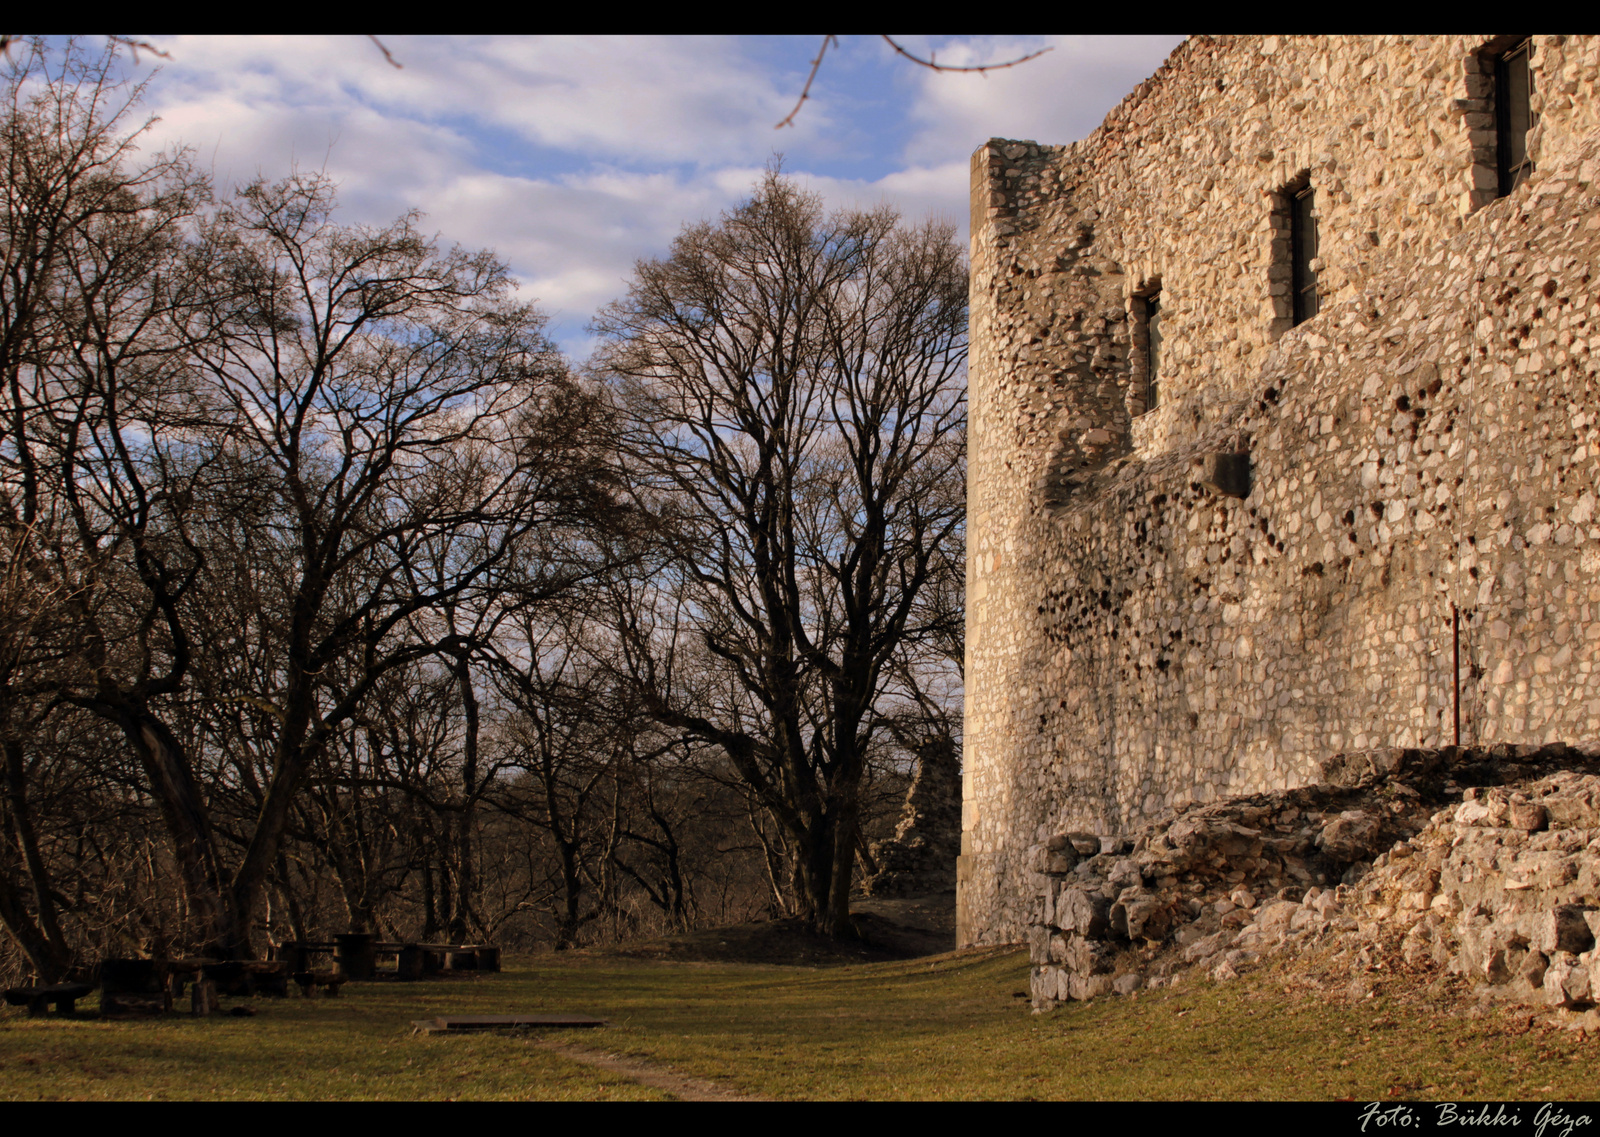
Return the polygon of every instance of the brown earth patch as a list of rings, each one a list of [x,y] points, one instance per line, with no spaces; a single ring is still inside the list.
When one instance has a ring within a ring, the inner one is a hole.
[[[530,1044],[549,1051],[569,1060],[587,1065],[667,1093],[681,1101],[753,1101],[766,1099],[744,1094],[710,1081],[682,1074],[667,1067],[648,1063],[639,1059],[600,1051],[553,1039],[531,1039]]]

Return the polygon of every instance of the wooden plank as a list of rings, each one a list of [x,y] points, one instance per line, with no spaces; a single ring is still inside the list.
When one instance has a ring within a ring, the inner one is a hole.
[[[461,1015],[439,1016],[433,1019],[412,1021],[414,1029],[421,1033],[445,1033],[493,1029],[592,1028],[606,1025],[607,1020],[586,1016],[567,1014],[504,1014],[500,1015]]]
[[[63,994],[69,991],[82,993],[72,996],[79,997],[94,989],[91,984],[62,984],[53,986],[25,985],[5,989],[5,999],[13,1005],[19,1006],[38,996]]]

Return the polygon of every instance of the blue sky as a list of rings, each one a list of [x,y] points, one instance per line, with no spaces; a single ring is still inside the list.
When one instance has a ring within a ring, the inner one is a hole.
[[[146,146],[188,145],[223,187],[260,175],[279,178],[292,167],[326,170],[341,186],[344,221],[379,225],[415,207],[445,242],[495,249],[551,319],[550,333],[578,360],[590,349],[584,327],[598,307],[623,293],[635,260],[663,255],[684,223],[712,218],[741,199],[774,153],[783,153],[785,169],[837,206],[891,203],[910,219],[939,216],[966,230],[969,156],[980,143],[993,136],[1063,143],[1082,137],[1181,40],[1182,36],[895,37],[909,48],[955,66],[1007,59],[1046,47],[1053,49],[1030,63],[985,75],[935,73],[899,59],[878,36],[840,36],[793,127],[775,130],[799,95],[822,37],[380,37],[403,68],[392,68],[366,36],[143,36],[170,55],[163,61],[144,53],[129,75],[150,81],[143,110],[158,117]]]

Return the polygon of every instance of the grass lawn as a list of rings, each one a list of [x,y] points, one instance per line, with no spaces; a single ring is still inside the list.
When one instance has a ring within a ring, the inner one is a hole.
[[[730,963],[673,963],[585,954],[512,958],[501,975],[413,984],[352,984],[333,1000],[254,1000],[257,1017],[118,1021],[29,1019],[19,1010],[0,1011],[0,1098],[496,1099],[651,1100],[668,1094],[541,1049],[515,1034],[412,1037],[409,1021],[441,1014],[559,1011],[605,1016],[612,1025],[597,1031],[548,1032],[550,1037],[668,1067],[742,1092],[779,1098],[1399,1099],[1600,1098],[1600,1040],[1530,1022],[1526,1012],[1496,1011],[1474,1019],[1460,1006],[1399,1005],[1381,997],[1352,1007],[1284,989],[1282,973],[1268,971],[1225,986],[1147,993],[1035,1015],[1013,994],[1026,988],[1027,961],[1021,952],[980,953],[813,969]]]

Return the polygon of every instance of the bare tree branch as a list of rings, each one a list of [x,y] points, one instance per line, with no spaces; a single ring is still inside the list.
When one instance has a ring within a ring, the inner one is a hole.
[[[403,65],[397,61],[382,42],[374,35],[369,34],[368,37],[377,46],[384,56],[387,62],[397,69],[402,69]]]
[[[971,66],[957,66],[941,65],[936,62],[936,53],[930,53],[930,59],[923,59],[909,52],[888,35],[882,35],[881,38],[901,56],[917,64],[938,72],[966,72],[987,73],[988,71],[1009,68],[1034,59],[1054,49],[1048,47],[1009,61],[1001,63]]]
[[[831,46],[837,49],[838,45],[837,35],[824,35],[817,57],[812,61],[812,68],[802,91],[794,107],[786,118],[775,125],[775,129],[780,129],[786,126],[792,126],[794,119],[809,96],[809,92],[827,50]]]
[[[1036,58],[1053,49],[1048,47],[1006,62],[972,66],[957,66],[941,65],[936,62],[936,53],[930,53],[929,59],[924,59],[908,51],[888,35],[881,35],[882,39],[898,54],[916,64],[938,72],[973,72],[985,75],[989,71],[1012,67]],[[795,105],[788,115],[776,125],[775,129],[791,126],[806,101],[828,47],[838,48],[838,37],[834,35],[825,35],[803,89]]]
[[[132,55],[133,62],[137,65],[139,61],[138,53],[141,48],[162,59],[171,59],[170,54],[157,48],[147,41],[135,39],[129,36],[110,35],[106,36],[110,42],[128,47]],[[4,44],[0,42],[0,50],[4,49]]]

